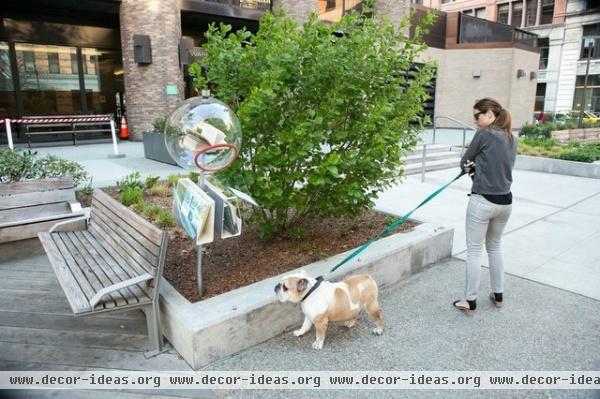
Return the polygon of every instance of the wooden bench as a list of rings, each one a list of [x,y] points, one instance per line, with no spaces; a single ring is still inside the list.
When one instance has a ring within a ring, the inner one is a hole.
[[[148,355],[152,356],[161,352],[162,340],[158,299],[159,295],[159,283],[165,261],[168,238],[168,234],[153,225],[97,188],[93,193],[91,214],[85,226],[80,226],[73,222],[67,221],[57,224],[48,232],[39,233],[39,237],[61,286],[76,317],[140,308],[145,312],[151,349]]]
[[[36,237],[38,232],[47,231],[58,221],[83,216],[84,213],[76,199],[73,181],[70,177],[21,181],[12,183],[0,183],[0,242],[13,241]]]

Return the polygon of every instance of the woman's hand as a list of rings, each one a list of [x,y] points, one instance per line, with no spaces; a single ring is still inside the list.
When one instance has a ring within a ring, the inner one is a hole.
[[[465,172],[470,175],[470,174],[474,173],[475,165],[473,161],[467,160],[465,164],[463,165],[464,169]]]

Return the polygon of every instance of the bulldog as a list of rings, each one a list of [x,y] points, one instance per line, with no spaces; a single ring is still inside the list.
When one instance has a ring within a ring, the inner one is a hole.
[[[314,349],[320,350],[323,346],[327,327],[329,322],[343,322],[347,328],[355,327],[361,309],[365,309],[375,324],[372,334],[379,335],[383,334],[383,320],[378,300],[378,288],[376,283],[370,275],[357,275],[351,276],[340,282],[333,283],[310,277],[303,270],[298,273],[286,276],[283,281],[275,286],[275,291],[280,302],[300,303],[305,316],[302,326],[292,333],[298,337],[304,335],[315,324],[316,338],[312,345]]]

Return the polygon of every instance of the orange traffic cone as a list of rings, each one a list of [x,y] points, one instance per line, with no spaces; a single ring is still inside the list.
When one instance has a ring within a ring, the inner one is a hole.
[[[122,140],[126,140],[129,139],[129,134],[127,124],[124,115],[122,115],[120,126],[119,134],[119,138]]]

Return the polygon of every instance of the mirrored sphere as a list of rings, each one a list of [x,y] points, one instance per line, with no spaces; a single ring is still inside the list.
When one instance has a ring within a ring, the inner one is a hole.
[[[233,111],[224,103],[214,98],[206,96],[201,96],[188,99],[182,102],[178,106],[166,119],[165,130],[164,134],[166,147],[175,162],[183,168],[194,171],[216,172],[229,166],[236,158],[242,143],[242,131],[239,121]]]

